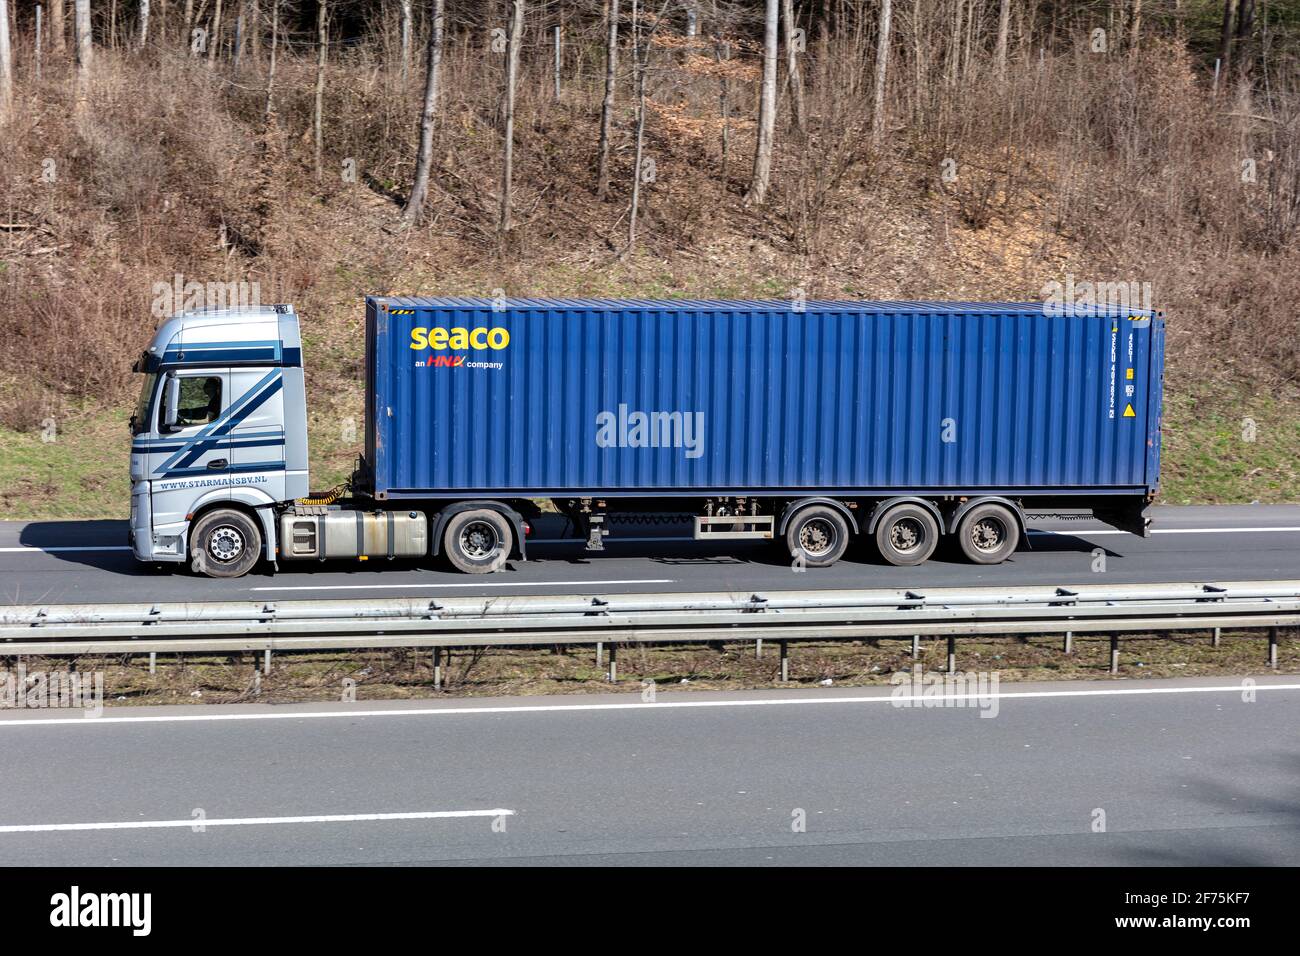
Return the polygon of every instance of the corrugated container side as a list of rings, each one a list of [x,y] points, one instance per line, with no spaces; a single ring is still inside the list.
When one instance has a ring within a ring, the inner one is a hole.
[[[1163,330],[1161,321],[1123,315],[1047,316],[1038,304],[810,303],[804,313],[773,303],[586,302],[511,300],[501,312],[485,300],[370,300],[367,313],[367,457],[380,495],[752,494],[818,491],[846,494],[929,493],[1143,493],[1156,482]],[[427,343],[432,329],[465,329],[473,341]],[[637,431],[640,414],[656,427]],[[424,331],[413,349],[412,329]]]

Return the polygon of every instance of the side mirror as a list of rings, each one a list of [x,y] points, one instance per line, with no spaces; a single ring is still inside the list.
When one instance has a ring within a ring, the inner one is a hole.
[[[180,430],[179,417],[180,386],[180,378],[174,375],[168,375],[164,381],[162,431],[175,431]]]

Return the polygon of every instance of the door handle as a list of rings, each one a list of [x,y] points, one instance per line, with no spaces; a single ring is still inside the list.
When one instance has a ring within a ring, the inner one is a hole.
[[[206,467],[210,470],[221,470],[228,467],[228,459],[224,458],[220,458],[209,461]]]

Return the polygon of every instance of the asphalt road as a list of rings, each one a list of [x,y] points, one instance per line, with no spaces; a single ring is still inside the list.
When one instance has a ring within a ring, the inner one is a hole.
[[[1001,686],[999,698],[944,708],[899,707],[886,688],[720,694],[662,693],[646,704],[638,694],[470,701],[113,709],[97,720],[51,711],[0,714],[0,740],[8,767],[0,794],[0,861],[7,865],[546,864],[1221,865],[1300,864],[1300,683],[1262,676],[1253,701],[1244,701],[1240,678]]]
[[[562,519],[539,520],[527,562],[515,562],[491,576],[465,576],[435,564],[385,563],[282,564],[280,573],[260,572],[238,580],[209,580],[174,567],[164,570],[137,564],[125,546],[126,525],[118,521],[0,522],[0,604],[373,597],[502,594],[836,588],[1125,583],[1291,579],[1300,577],[1300,506],[1161,507],[1153,510],[1155,534],[1145,540],[1093,522],[1038,521],[1023,548],[1003,566],[974,566],[943,552],[919,568],[887,566],[863,546],[832,567],[795,573],[773,546],[763,543],[700,544],[684,538],[685,527],[616,526],[603,554],[587,554],[579,541],[556,541],[564,529]],[[1104,551],[1104,573],[1096,572],[1096,549]]]

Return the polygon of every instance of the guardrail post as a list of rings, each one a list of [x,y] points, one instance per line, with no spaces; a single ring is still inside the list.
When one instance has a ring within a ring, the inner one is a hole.
[[[956,636],[950,634],[948,637],[947,672],[950,675],[955,673]]]
[[[601,666],[603,657],[603,642],[596,642],[595,659],[595,663],[597,667]]]
[[[1275,670],[1278,665],[1278,627],[1271,627],[1268,634],[1269,652],[1269,666]]]
[[[1119,672],[1119,635],[1113,632],[1110,636],[1110,674],[1116,674]]]
[[[912,639],[912,660],[915,661],[920,658],[920,635],[914,635]]]
[[[786,682],[789,680],[789,669],[788,642],[784,640],[779,641],[780,667],[780,682]]]
[[[156,663],[157,653],[151,651],[149,654],[149,672],[151,675],[156,674]]]
[[[1067,655],[1072,654],[1072,632],[1066,631],[1064,635],[1063,648],[1063,653]]]
[[[1221,641],[1221,628],[1215,627],[1212,634],[1212,647],[1216,648],[1220,647]]]
[[[433,649],[433,667],[434,689],[439,691],[442,686],[442,648],[436,645]]]
[[[762,655],[763,638],[757,638],[755,648],[755,655],[756,659],[761,659]]]
[[[608,682],[617,682],[617,664],[616,655],[617,645],[611,643],[609,650],[609,667],[607,676]]]

